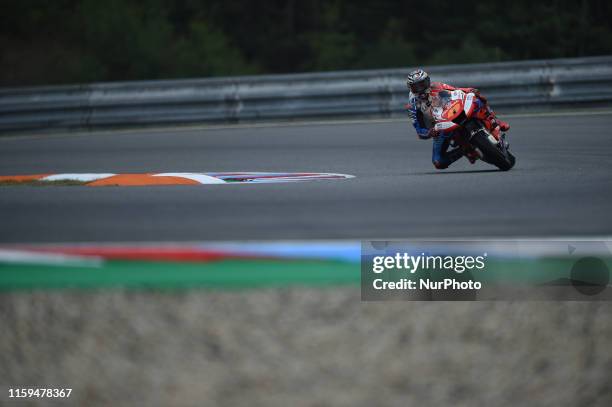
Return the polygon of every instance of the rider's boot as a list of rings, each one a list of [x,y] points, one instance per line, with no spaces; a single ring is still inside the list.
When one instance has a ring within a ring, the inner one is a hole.
[[[481,114],[483,115],[482,119],[484,120],[485,124],[489,130],[493,132],[498,133],[499,131],[504,132],[508,131],[510,129],[510,125],[508,123],[497,118],[496,114],[490,107],[487,102],[487,104],[485,104],[485,108]],[[498,130],[494,129],[498,128]]]
[[[488,113],[489,113],[486,119],[490,124],[490,129],[497,127],[503,132],[505,132],[509,130],[510,129],[510,125],[506,122],[501,120],[502,119],[497,118],[496,114],[489,108],[488,109]]]
[[[500,127],[500,130],[504,132],[508,131],[510,128],[510,124],[497,118],[496,119],[496,120]]]

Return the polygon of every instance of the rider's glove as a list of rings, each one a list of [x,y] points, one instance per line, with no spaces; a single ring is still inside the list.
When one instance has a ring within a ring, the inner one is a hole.
[[[486,104],[488,103],[487,98],[482,95],[479,89],[475,88],[472,88],[471,91],[473,93],[484,103]]]

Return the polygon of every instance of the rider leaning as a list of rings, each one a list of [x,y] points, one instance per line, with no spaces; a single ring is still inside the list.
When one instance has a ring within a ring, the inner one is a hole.
[[[434,128],[435,122],[432,116],[431,106],[433,97],[443,90],[449,91],[458,90],[475,93],[477,97],[476,116],[484,122],[487,129],[497,136],[499,132],[509,130],[510,126],[496,117],[495,113],[489,107],[486,99],[474,88],[456,88],[440,82],[431,82],[429,75],[423,69],[416,69],[408,74],[407,85],[410,91],[408,110],[419,138],[423,139],[434,138],[433,147],[432,162],[437,169],[444,169],[463,156],[463,150],[459,147],[447,152],[451,140],[452,132],[438,134]],[[469,154],[467,157],[472,164],[475,160],[475,156]]]

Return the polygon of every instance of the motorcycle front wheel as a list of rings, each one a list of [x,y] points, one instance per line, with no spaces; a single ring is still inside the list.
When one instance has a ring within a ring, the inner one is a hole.
[[[483,161],[487,162],[497,167],[503,171],[508,171],[515,165],[516,159],[509,151],[505,155],[504,153],[497,144],[493,144],[489,139],[485,131],[480,131],[474,135],[470,141],[475,147],[479,149],[483,156]]]

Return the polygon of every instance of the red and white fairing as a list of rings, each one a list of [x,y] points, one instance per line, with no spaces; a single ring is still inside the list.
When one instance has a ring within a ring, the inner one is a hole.
[[[467,118],[471,117],[476,107],[475,98],[475,94],[470,92],[468,93],[458,89],[449,92],[445,92],[443,97],[441,94],[435,96],[432,102],[432,116],[436,122],[435,126],[435,130],[439,132],[446,132],[451,131],[459,127],[460,125],[452,121],[464,112]]]

